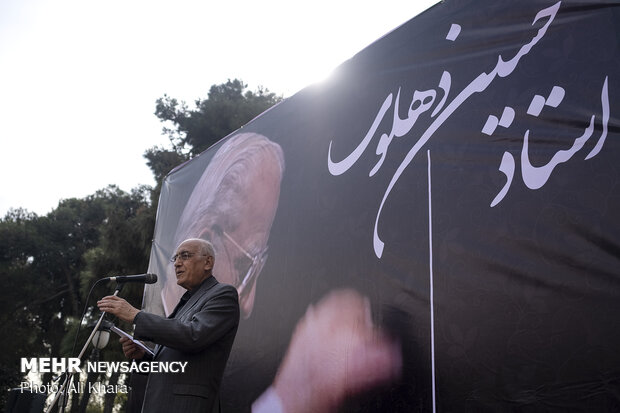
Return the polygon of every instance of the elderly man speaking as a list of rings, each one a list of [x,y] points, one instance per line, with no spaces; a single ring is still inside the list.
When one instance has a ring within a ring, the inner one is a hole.
[[[142,412],[219,412],[219,389],[225,367],[237,330],[240,314],[237,290],[230,285],[219,283],[212,274],[215,260],[213,246],[203,239],[188,239],[181,243],[172,259],[178,284],[187,290],[171,314],[166,318],[136,309],[123,299],[115,296],[107,296],[97,302],[99,309],[112,314],[125,321],[135,323],[135,338],[156,342],[154,361],[168,362],[173,361],[188,362],[184,373],[149,373]],[[148,360],[145,352],[128,339],[121,339],[124,353],[129,359]]]

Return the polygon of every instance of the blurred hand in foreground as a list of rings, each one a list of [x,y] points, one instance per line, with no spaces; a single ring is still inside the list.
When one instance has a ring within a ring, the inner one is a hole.
[[[314,306],[310,306],[296,327],[285,357],[276,376],[273,387],[280,399],[286,413],[306,413],[329,412],[335,410],[346,397],[396,379],[401,375],[402,359],[400,345],[393,341],[373,325],[369,300],[353,290],[337,290],[330,293]]]

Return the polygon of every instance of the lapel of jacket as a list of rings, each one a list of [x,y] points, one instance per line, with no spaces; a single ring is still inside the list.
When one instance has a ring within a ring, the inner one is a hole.
[[[198,302],[207,292],[209,290],[219,282],[212,275],[207,278],[191,296],[187,303],[178,311],[174,318],[179,318],[188,312],[191,308],[195,306]]]
[[[179,301],[173,310],[173,311],[166,317],[170,319],[175,318],[175,317],[177,313],[181,308],[184,304],[183,303],[187,304],[187,301],[189,301],[189,298],[185,298],[189,293],[186,291],[180,299]]]
[[[179,309],[178,307],[181,301],[179,302],[173,311],[167,318],[180,318],[184,314],[197,303],[200,298],[210,289],[218,283],[213,274],[202,283],[197,291],[193,293],[187,302],[183,307]],[[161,350],[163,346],[157,344],[154,351],[155,355],[152,357],[155,359]]]

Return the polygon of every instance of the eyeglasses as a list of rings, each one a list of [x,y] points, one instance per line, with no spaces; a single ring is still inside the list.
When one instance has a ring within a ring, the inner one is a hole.
[[[172,258],[171,256],[170,262],[175,263],[178,258],[180,258],[182,262],[183,261],[186,261],[193,256],[197,254],[198,253],[192,253],[185,251],[178,254],[175,254]],[[206,256],[206,254],[201,254],[204,256]]]
[[[247,286],[252,284],[252,283],[259,275],[268,257],[268,246],[265,247],[256,254],[252,255],[237,243],[227,232],[222,230],[214,233],[223,235],[245,256],[251,261],[250,267],[246,270],[242,280],[236,287],[238,291],[239,296],[242,296]]]

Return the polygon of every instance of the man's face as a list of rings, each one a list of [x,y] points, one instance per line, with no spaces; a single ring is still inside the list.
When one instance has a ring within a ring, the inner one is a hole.
[[[201,244],[197,241],[188,240],[180,244],[176,251],[177,258],[174,262],[174,267],[178,285],[190,291],[200,285],[210,274],[213,267],[214,258],[203,253]],[[189,255],[188,259],[183,260],[182,255]]]
[[[235,286],[240,293],[240,304],[244,318],[249,316],[253,307],[256,277],[252,279],[244,289],[240,291],[240,286],[253,262],[243,251],[254,257],[266,247],[271,227],[277,207],[279,195],[279,167],[275,164],[265,163],[252,177],[249,189],[245,194],[246,199],[242,204],[241,221],[236,228],[221,228],[230,238],[222,234],[215,235],[211,229],[214,225],[220,226],[219,221],[207,226],[207,230],[200,235],[201,238],[209,239],[213,242],[218,253],[218,259],[214,269],[214,273],[218,280]]]

